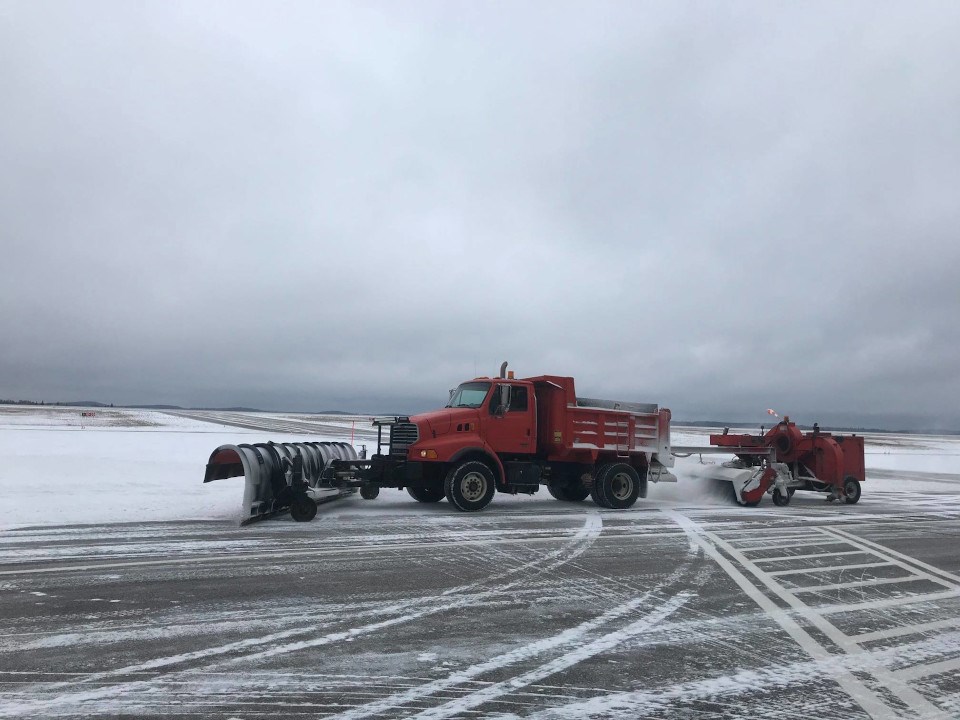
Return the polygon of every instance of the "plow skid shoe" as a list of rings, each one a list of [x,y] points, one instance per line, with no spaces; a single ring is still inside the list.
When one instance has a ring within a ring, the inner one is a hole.
[[[354,488],[336,488],[323,474],[333,460],[358,460],[358,454],[351,444],[340,442],[269,443],[222,445],[212,452],[206,467],[204,482],[243,476],[245,481],[242,524],[288,512],[293,501],[304,494],[318,504],[354,493]],[[302,478],[296,478],[293,470],[298,467],[302,468]]]

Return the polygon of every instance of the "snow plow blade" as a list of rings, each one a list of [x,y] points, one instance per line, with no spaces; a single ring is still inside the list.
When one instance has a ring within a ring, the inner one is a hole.
[[[334,485],[330,465],[333,460],[358,460],[358,454],[351,444],[340,442],[268,443],[219,446],[211,455],[206,467],[204,482],[243,476],[245,480],[242,525],[289,512],[297,521],[307,521],[315,517],[317,505],[355,493],[355,488],[341,488]]]

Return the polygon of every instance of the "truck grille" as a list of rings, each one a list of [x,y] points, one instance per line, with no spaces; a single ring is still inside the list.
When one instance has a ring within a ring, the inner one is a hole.
[[[390,439],[390,456],[405,457],[409,446],[415,443],[419,438],[418,428],[416,424],[412,423],[397,423],[391,426]]]

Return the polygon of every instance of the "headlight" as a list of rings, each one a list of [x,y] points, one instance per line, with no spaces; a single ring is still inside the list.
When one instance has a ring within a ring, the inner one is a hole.
[[[437,459],[438,456],[436,450],[420,450],[420,457],[423,459]]]

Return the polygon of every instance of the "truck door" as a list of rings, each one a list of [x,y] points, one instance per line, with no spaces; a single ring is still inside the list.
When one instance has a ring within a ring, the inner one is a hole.
[[[533,454],[537,448],[535,396],[530,386],[525,384],[497,383],[493,388],[483,421],[484,437],[496,453],[522,454]],[[501,405],[504,394],[503,388],[509,388],[509,398],[506,406]]]

